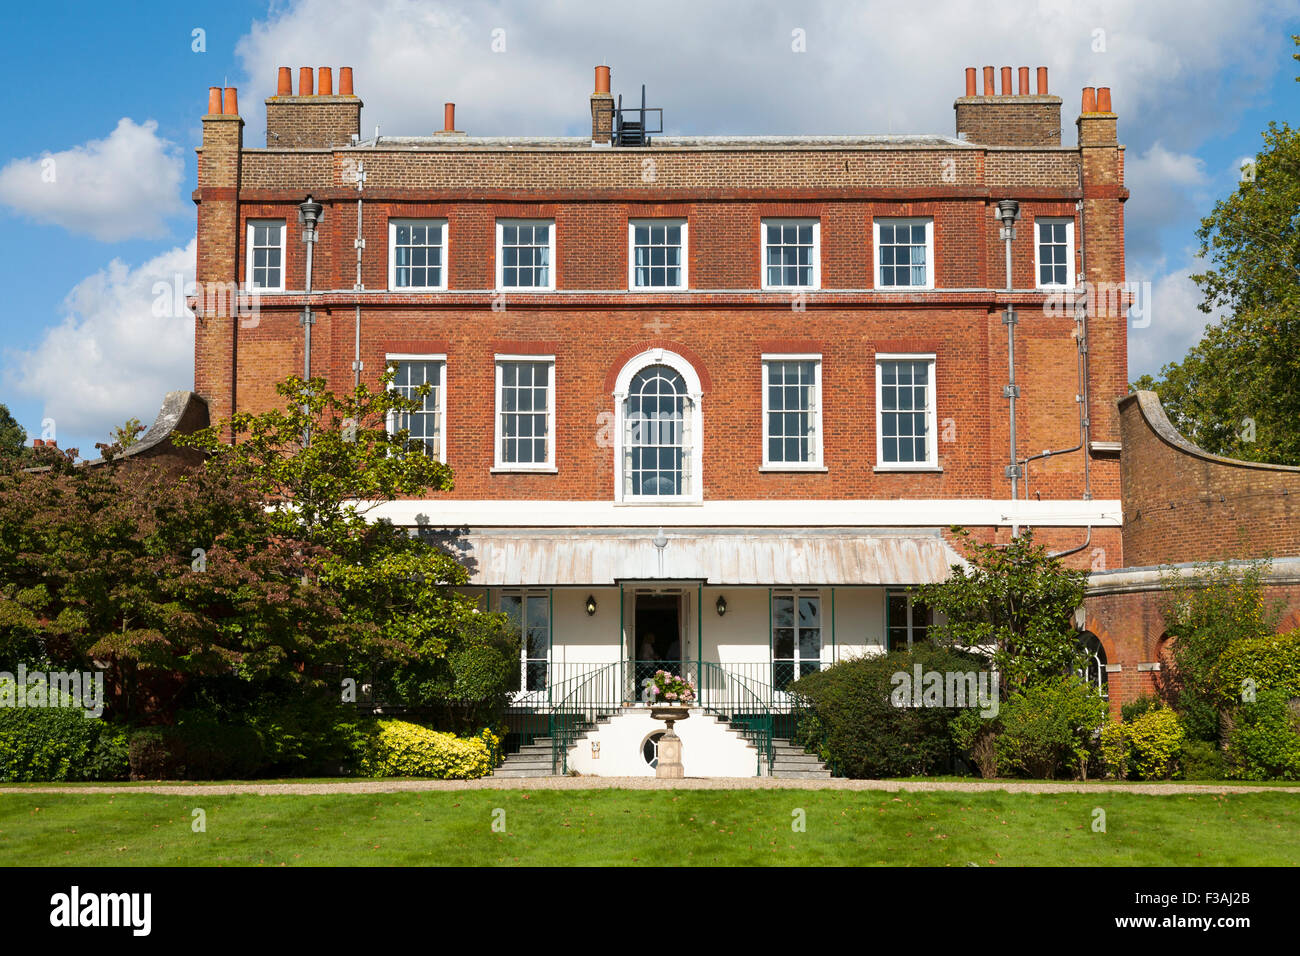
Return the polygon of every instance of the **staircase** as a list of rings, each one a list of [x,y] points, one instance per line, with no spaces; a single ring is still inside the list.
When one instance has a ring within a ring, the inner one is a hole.
[[[789,740],[772,739],[773,763],[770,776],[774,778],[793,779],[831,779],[831,771],[824,765],[816,754],[807,753]]]
[[[518,752],[508,755],[502,765],[493,772],[492,777],[509,778],[529,778],[555,776],[555,769],[553,759],[552,738],[548,737],[537,737],[531,744],[523,745]]]

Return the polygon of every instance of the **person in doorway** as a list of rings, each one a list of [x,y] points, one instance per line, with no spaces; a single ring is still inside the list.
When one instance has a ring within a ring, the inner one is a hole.
[[[655,649],[656,643],[653,633],[647,632],[643,637],[639,649],[638,656],[638,660],[643,661],[651,661],[655,660]]]

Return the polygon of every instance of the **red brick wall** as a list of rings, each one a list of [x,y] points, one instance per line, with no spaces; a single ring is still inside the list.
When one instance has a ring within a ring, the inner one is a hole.
[[[1133,566],[1226,559],[1300,555],[1300,468],[1235,461],[1201,452],[1173,429],[1153,392],[1128,396],[1118,404],[1124,437],[1121,464],[1125,517],[1124,546],[1127,562]]]

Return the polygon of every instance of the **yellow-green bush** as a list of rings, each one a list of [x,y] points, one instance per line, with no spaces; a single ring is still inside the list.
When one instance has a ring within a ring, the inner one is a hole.
[[[425,777],[439,779],[473,779],[485,776],[493,770],[499,751],[500,740],[488,729],[476,737],[460,738],[450,734],[433,731],[419,725],[397,720],[380,720],[369,749],[362,761],[362,774],[371,777]]]
[[[1099,748],[1101,761],[1108,776],[1122,780],[1128,776],[1129,770],[1131,742],[1129,734],[1130,724],[1117,721],[1108,721],[1101,730]]]
[[[1175,774],[1182,752],[1185,732],[1177,713],[1170,708],[1156,707],[1127,722],[1108,722],[1102,729],[1100,737],[1100,756],[1108,775],[1120,779],[1130,778],[1148,780],[1169,778]]]

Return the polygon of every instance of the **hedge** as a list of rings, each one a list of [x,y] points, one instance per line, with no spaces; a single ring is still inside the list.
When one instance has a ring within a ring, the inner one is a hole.
[[[371,777],[424,777],[438,779],[473,779],[485,776],[493,770],[500,752],[500,739],[487,728],[475,737],[462,738],[430,730],[419,725],[397,720],[379,720],[378,731],[361,763],[361,774]]]

